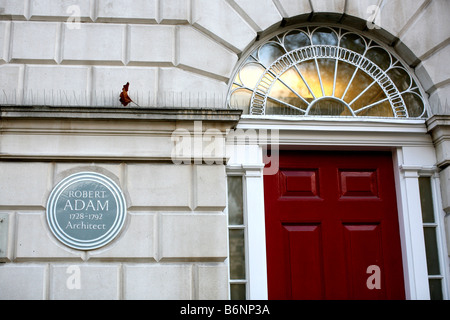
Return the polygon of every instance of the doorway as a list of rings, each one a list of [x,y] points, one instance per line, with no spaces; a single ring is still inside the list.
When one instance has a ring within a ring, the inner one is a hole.
[[[405,295],[401,249],[392,157],[391,152],[339,152],[317,151],[280,151],[278,174],[264,176],[268,293],[270,299],[404,299]]]

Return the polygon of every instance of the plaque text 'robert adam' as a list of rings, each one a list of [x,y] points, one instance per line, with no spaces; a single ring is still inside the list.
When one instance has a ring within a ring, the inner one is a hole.
[[[63,210],[68,211],[69,219],[65,229],[81,229],[106,230],[106,224],[101,222],[105,213],[109,210],[109,200],[105,199],[106,191],[99,191],[73,190],[68,192],[69,199],[67,199]]]

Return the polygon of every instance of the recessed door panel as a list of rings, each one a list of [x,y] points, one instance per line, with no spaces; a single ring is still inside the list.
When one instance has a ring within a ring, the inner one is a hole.
[[[286,252],[284,262],[287,266],[285,282],[287,290],[286,294],[293,299],[321,299],[324,297],[323,276],[323,257],[321,229],[320,225],[316,224],[306,224],[302,225],[290,224],[283,224],[283,232],[284,242],[289,248]]]
[[[361,224],[343,224],[347,272],[349,280],[349,285],[350,295],[359,299],[386,299],[386,289],[385,278],[382,271],[384,271],[383,260],[383,254],[381,224],[377,223],[365,223]]]

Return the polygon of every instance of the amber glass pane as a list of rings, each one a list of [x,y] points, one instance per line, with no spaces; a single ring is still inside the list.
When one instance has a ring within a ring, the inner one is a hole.
[[[371,83],[370,87],[363,89],[366,91],[360,95],[359,95],[352,101],[352,105],[351,106],[353,110],[357,110],[375,103],[382,100],[386,98],[385,94],[381,88],[377,83]]]
[[[246,112],[248,113],[251,101],[252,94],[253,92],[246,89],[237,89],[232,95],[230,99],[230,106],[233,108],[238,108],[243,109],[245,113]]]
[[[371,84],[372,84],[373,80],[370,76],[360,69],[359,69],[356,74],[349,87],[343,99],[348,103],[352,101],[357,97]]]
[[[325,96],[332,96],[333,92],[334,76],[335,71],[336,61],[335,59],[318,59],[318,65],[322,82],[323,88],[324,88]]]
[[[267,114],[280,115],[305,115],[303,114],[305,113],[290,107],[285,104],[276,101],[270,100],[270,96],[266,104],[266,112]]]
[[[307,60],[297,66],[302,75],[315,97],[318,98],[323,96],[317,69],[316,64],[314,60]],[[307,99],[309,98],[313,99],[313,96],[309,90],[308,91],[307,95],[303,97]]]
[[[261,76],[265,69],[260,65],[256,63],[248,63],[239,73],[239,78],[241,83],[245,86],[251,89],[255,88]]]
[[[305,83],[302,79],[298,71],[293,66],[281,75],[279,80],[283,82],[287,86],[297,93],[299,95],[303,97],[307,97],[310,93],[308,88]],[[279,97],[281,96],[272,89],[271,91],[271,95],[275,97]]]
[[[356,67],[348,63],[339,60],[338,64],[337,77],[337,81],[335,85],[335,97],[341,98],[349,83],[356,68]]]
[[[392,108],[389,102],[390,101],[385,101],[381,103],[379,103],[369,108],[363,110],[357,113],[358,116],[379,117],[392,117],[394,116]]]
[[[341,102],[334,99],[329,99],[325,98],[316,102],[311,108],[308,115],[323,115],[344,116],[350,116],[352,115],[349,109]]]

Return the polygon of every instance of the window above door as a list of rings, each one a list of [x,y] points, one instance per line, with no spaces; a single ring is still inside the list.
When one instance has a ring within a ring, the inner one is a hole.
[[[278,34],[256,47],[243,61],[237,70],[229,91],[228,107],[244,109],[244,113],[255,115],[327,116],[352,117],[411,118],[427,118],[427,104],[420,87],[408,67],[397,58],[390,50],[364,35],[338,27],[308,26],[288,30]]]

